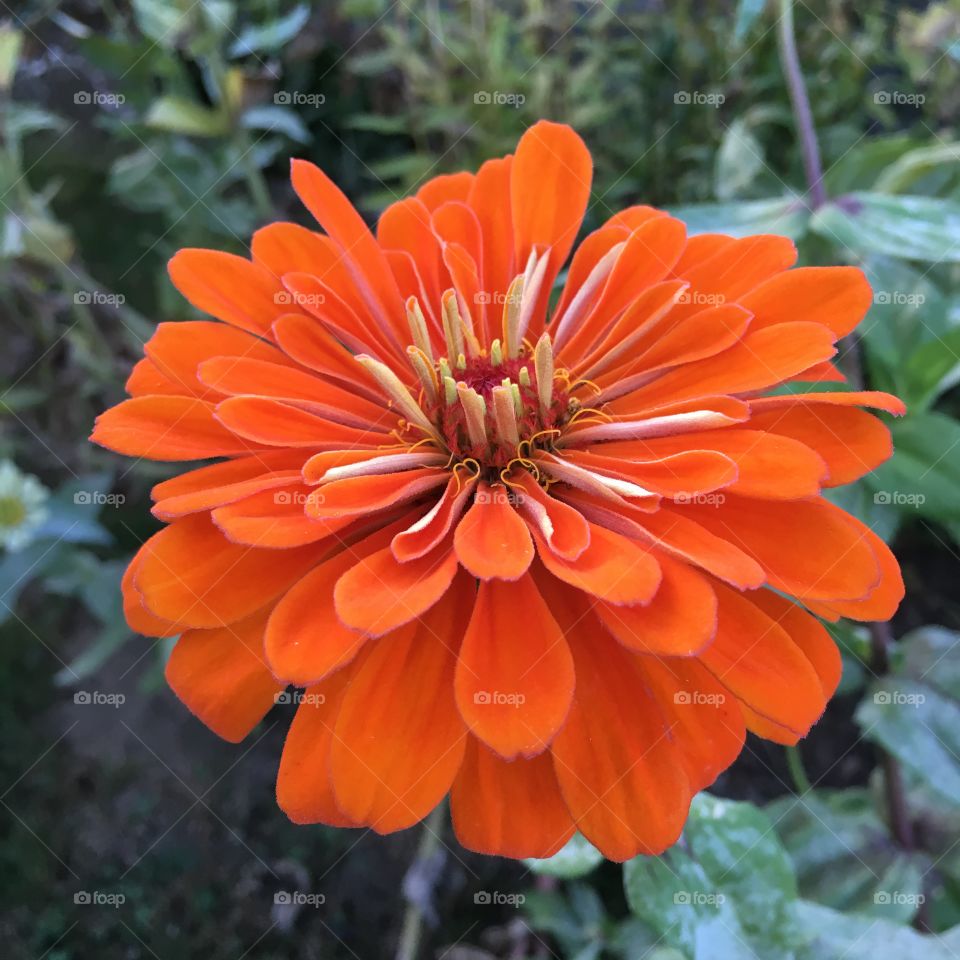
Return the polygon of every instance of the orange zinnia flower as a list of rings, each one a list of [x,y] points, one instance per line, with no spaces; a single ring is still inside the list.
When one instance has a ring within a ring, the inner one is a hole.
[[[830,358],[872,302],[863,274],[851,267],[793,269],[795,248],[778,236],[688,235],[682,222],[656,209],[636,205],[614,215],[578,245],[555,306],[550,297],[582,222],[592,182],[590,153],[570,127],[543,122],[526,131],[514,155],[486,162],[478,172],[439,177],[385,211],[374,235],[335,185],[311,163],[293,161],[292,186],[325,233],[277,222],[254,234],[251,260],[216,251],[184,249],[170,263],[171,280],[194,306],[218,320],[161,323],[126,385],[132,397],[100,416],[92,439],[124,455],[171,461],[220,460],[156,485],[154,513],[169,524],[142,546],[122,584],[129,625],[145,635],[179,636],[166,672],[171,686],[190,709],[217,734],[236,742],[250,732],[288,685],[305,688],[283,750],[277,786],[278,803],[293,820],[394,831],[417,823],[450,793],[454,829],[466,848],[512,857],[549,856],[578,829],[611,860],[659,852],[678,839],[692,794],[712,783],[740,752],[746,730],[789,745],[807,733],[837,686],[841,659],[820,618],[889,619],[904,592],[896,560],[875,533],[821,497],[821,488],[855,481],[891,455],[889,431],[860,405],[903,413],[897,398],[873,392],[769,392],[793,381],[842,381]]]

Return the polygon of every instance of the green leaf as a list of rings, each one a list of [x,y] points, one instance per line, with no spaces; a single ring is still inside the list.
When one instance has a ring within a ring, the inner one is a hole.
[[[956,384],[960,378],[960,328],[956,328],[941,336],[937,336],[922,344],[908,356],[903,366],[902,378],[905,386],[902,397],[912,409],[927,409],[936,398]]]
[[[789,911],[797,893],[793,868],[766,815],[751,804],[723,800],[702,792],[694,799],[682,841],[660,857],[639,857],[624,865],[625,890],[631,911],[663,937],[665,943],[697,958],[722,957],[729,960],[759,956],[772,960],[788,951],[794,932]]]
[[[166,96],[156,100],[150,108],[145,118],[147,125],[153,128],[169,132],[201,137],[217,137],[225,135],[229,130],[229,118],[226,112],[209,108],[180,97]]]
[[[231,56],[239,57],[253,53],[271,53],[281,48],[297,36],[310,18],[310,9],[308,4],[299,4],[284,16],[258,26],[250,26],[242,30],[230,48]]]
[[[908,927],[870,917],[849,915],[812,903],[801,901],[796,905],[796,917],[806,934],[806,944],[797,955],[797,960],[902,960],[952,960],[955,952],[942,936],[932,936],[920,934]]]
[[[299,143],[307,143],[311,140],[309,131],[297,113],[289,108],[277,105],[264,105],[248,109],[241,118],[241,123],[245,128],[263,130],[280,133]]]
[[[886,168],[877,179],[874,185],[876,191],[884,193],[899,193],[929,172],[939,167],[960,164],[960,143],[939,143],[932,146],[927,146],[912,150],[904,154]]]
[[[690,234],[721,232],[737,237],[743,237],[758,233],[774,233],[797,239],[805,233],[810,213],[795,195],[778,198],[723,204],[711,204],[693,205],[674,208],[669,212],[686,223]]]
[[[11,86],[18,64],[23,38],[23,34],[9,23],[0,24],[0,91],[7,91]]]
[[[543,859],[525,859],[525,864],[536,874],[567,879],[574,879],[585,875],[597,867],[603,860],[603,855],[578,832],[567,843],[561,850],[552,857]]]
[[[763,12],[765,5],[765,0],[738,0],[734,29],[734,39],[738,44],[743,42],[752,26]]]
[[[960,667],[960,635],[946,630],[932,631],[928,629],[909,634],[900,642],[894,673],[873,683],[857,710],[856,718],[867,738],[879,744],[898,759],[934,792],[955,805],[960,805],[960,701],[956,697]]]
[[[864,788],[832,791],[821,791],[784,797],[768,805],[766,809],[795,866],[801,897],[841,910],[873,914],[888,920],[909,923],[920,903],[923,870],[929,865],[926,857],[906,853],[891,841],[888,827],[877,812],[870,792]]]
[[[714,192],[720,201],[728,201],[745,193],[765,166],[763,148],[743,119],[737,119],[727,128],[718,150],[716,159]]]
[[[875,492],[875,503],[894,505],[907,515],[919,514],[946,521],[960,519],[960,498],[956,495],[960,486],[960,422],[940,413],[922,413],[894,422],[891,426],[895,452],[893,457],[866,477],[866,481]]]
[[[919,196],[890,196],[878,193],[856,192],[835,199],[814,212],[809,225],[817,233],[857,254],[878,253],[896,257],[934,262],[960,262],[960,203],[943,199]]]

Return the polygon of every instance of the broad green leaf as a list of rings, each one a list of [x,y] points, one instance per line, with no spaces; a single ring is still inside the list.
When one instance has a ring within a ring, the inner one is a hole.
[[[903,367],[904,399],[913,410],[927,408],[937,397],[957,383],[960,378],[960,328],[956,328],[940,336],[936,336],[920,346],[907,357]]]
[[[566,879],[574,879],[585,875],[597,867],[603,860],[602,854],[580,834],[576,833],[559,852],[552,857],[544,859],[528,859],[524,861],[534,873]]]
[[[0,24],[0,91],[5,91],[10,88],[16,71],[23,39],[23,34],[9,23]]]
[[[904,636],[897,651],[902,655],[895,660],[895,672],[872,684],[857,711],[856,717],[866,737],[879,744],[896,757],[933,791],[956,806],[960,804],[960,701],[956,698],[957,678],[960,668],[960,635],[946,630],[936,631],[924,630]]]
[[[916,180],[937,167],[960,164],[960,144],[952,143],[939,143],[932,146],[925,146],[906,153],[884,170],[876,180],[873,188],[878,192],[896,194],[907,188]]]
[[[762,146],[743,119],[737,119],[727,128],[717,153],[715,169],[715,194],[720,201],[728,201],[745,193],[765,165]]]
[[[793,935],[790,910],[797,893],[792,865],[767,816],[753,805],[725,800],[701,792],[694,800],[682,840],[661,857],[638,857],[624,866],[624,882],[630,909],[663,937],[665,943],[696,957],[753,958],[756,954],[770,960],[787,954]],[[724,953],[709,952],[723,942]]]
[[[811,230],[858,254],[878,253],[896,257],[933,262],[960,262],[960,203],[943,199],[919,196],[892,196],[868,192],[855,192],[838,197],[815,212],[810,221]]]
[[[765,5],[765,0],[738,0],[734,28],[734,38],[737,43],[742,43],[752,26],[763,12]]]
[[[872,188],[878,177],[902,156],[922,142],[905,133],[862,140],[854,149],[850,149],[825,172],[824,180],[829,196],[836,196],[860,189]]]
[[[233,56],[242,56],[252,53],[271,53],[281,48],[298,35],[309,19],[310,9],[308,4],[299,4],[285,15],[264,24],[245,28],[231,45],[229,53]]]
[[[896,506],[906,515],[922,515],[945,521],[960,519],[960,422],[943,414],[930,412],[906,417],[891,424],[895,452],[893,457],[866,477],[866,481],[875,493],[874,499],[878,503]]]
[[[151,127],[169,132],[201,137],[217,137],[225,135],[229,130],[229,118],[226,112],[209,108],[180,97],[172,96],[164,96],[155,101],[145,117],[145,122]]]
[[[310,133],[298,114],[293,110],[279,105],[265,105],[249,109],[242,115],[241,122],[245,128],[278,132],[299,143],[308,143],[310,139]]]
[[[792,196],[724,204],[711,204],[693,205],[673,208],[670,213],[686,223],[690,234],[720,232],[740,237],[761,233],[774,233],[796,239],[805,234],[809,218],[809,212],[800,198]]]
[[[797,960],[955,960],[954,948],[940,936],[922,935],[909,927],[867,916],[847,915],[823,906],[801,900],[796,906],[796,916],[804,931],[806,943],[797,955]]]
[[[899,922],[909,922],[917,910],[922,889],[922,874],[927,865],[926,857],[906,853],[890,841],[889,829],[878,813],[869,790],[849,789],[833,791],[820,791],[780,798],[767,806],[766,810],[794,864],[802,897],[837,909],[871,914]]]

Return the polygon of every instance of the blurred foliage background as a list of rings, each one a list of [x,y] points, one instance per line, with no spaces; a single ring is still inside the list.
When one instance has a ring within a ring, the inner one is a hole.
[[[811,203],[778,44],[785,4],[758,0],[426,0],[351,0],[314,6],[278,0],[0,1],[0,622],[0,709],[6,734],[0,754],[0,939],[9,958],[348,958],[411,956],[678,960],[955,958],[960,952],[960,607],[956,590],[960,528],[960,1],[796,4],[793,17],[824,168],[824,202]],[[893,426],[897,456],[839,498],[895,546],[909,594],[891,629],[837,626],[846,666],[840,694],[798,754],[752,739],[739,762],[696,804],[683,841],[663,858],[612,866],[578,842],[548,864],[521,865],[471,856],[454,844],[423,850],[415,830],[385,839],[290,825],[273,803],[272,780],[291,706],[280,704],[242,747],[220,744],[176,703],[161,679],[168,644],[131,637],[121,617],[117,584],[127,559],[153,528],[146,495],[166,467],[119,461],[85,442],[95,414],[120,398],[126,374],[157,321],[189,315],[165,276],[165,261],[182,245],[244,251],[249,233],[269,219],[303,219],[286,180],[290,155],[317,161],[370,216],[436,173],[471,167],[512,149],[526,125],[543,116],[574,124],[595,154],[596,182],[588,229],[625,203],[646,201],[682,214],[695,230],[789,233],[806,263],[853,262],[869,271],[876,304],[840,359],[853,381],[901,394],[911,411]]]

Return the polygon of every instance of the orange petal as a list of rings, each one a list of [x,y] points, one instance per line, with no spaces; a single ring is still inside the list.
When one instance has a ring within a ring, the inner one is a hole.
[[[264,641],[265,655],[275,675],[298,686],[307,686],[321,681],[329,674],[351,661],[367,640],[367,636],[344,625],[336,614],[333,601],[334,588],[338,579],[362,558],[380,549],[387,543],[396,528],[394,524],[346,547],[343,551],[319,564],[289,589],[276,605],[267,624]]]
[[[485,854],[519,859],[531,857],[544,858],[555,854],[574,833],[574,824],[560,794],[549,752],[544,752],[530,759],[503,760],[471,735],[468,741],[463,763],[451,789],[450,801],[453,824],[459,842],[468,849]]]
[[[378,431],[363,430],[331,421],[306,410],[269,398],[253,396],[230,397],[216,406],[216,420],[239,437],[272,446],[337,449],[356,445],[363,446],[376,445],[384,440],[384,434]],[[237,438],[236,443],[244,442]]]
[[[787,633],[808,659],[819,677],[824,695],[827,699],[833,696],[840,682],[842,671],[842,659],[837,645],[826,629],[812,616],[784,597],[769,590],[752,592],[748,598]]]
[[[359,275],[372,292],[378,303],[386,326],[395,333],[403,331],[399,324],[406,325],[402,301],[386,259],[369,228],[344,194],[323,171],[309,162],[295,159],[291,163],[291,178],[294,189],[303,203],[324,229],[341,246],[343,259],[354,264]]]
[[[529,574],[515,581],[482,580],[461,650],[456,673],[456,698],[461,714],[473,733],[506,759],[537,754],[547,746],[566,718],[574,686],[573,664],[565,637]]]
[[[441,246],[432,229],[430,210],[416,197],[408,197],[390,205],[383,211],[377,225],[377,234],[380,245],[386,250],[405,250],[413,259],[429,302],[421,304],[425,312],[439,307],[441,294],[450,284],[441,260]]]
[[[148,548],[150,541],[148,540],[141,547],[127,566],[121,581],[124,615],[128,626],[135,632],[152,637],[176,637],[181,631],[178,625],[154,616],[143,605],[141,596],[135,585],[135,576],[143,555]]]
[[[145,352],[160,373],[180,387],[179,393],[219,399],[218,391],[200,381],[196,373],[201,363],[214,357],[242,357],[276,364],[289,373],[295,365],[278,349],[265,341],[227,324],[211,321],[162,322],[144,346]]]
[[[826,699],[819,677],[807,658],[786,632],[748,598],[717,583],[715,587],[719,604],[718,630],[714,641],[699,657],[700,662],[750,711],[796,735],[805,735],[824,710]]]
[[[796,596],[830,601],[865,599],[879,583],[880,575],[877,559],[860,525],[845,512],[820,498],[786,502],[752,499],[727,494],[723,503],[717,506],[690,503],[680,508],[692,519],[721,537],[728,538],[756,560],[765,571],[771,586]]]
[[[276,695],[284,689],[273,677],[265,662],[262,651],[266,614],[261,612],[248,618],[217,629],[185,631],[178,640],[167,662],[165,674],[170,687],[191,711],[216,734],[231,742],[240,742],[274,706]]]
[[[148,543],[134,575],[134,583],[143,598],[144,606],[156,616],[186,627],[210,628],[231,624],[248,616],[263,607],[295,582],[321,558],[324,547],[318,545],[280,551],[260,550],[229,542],[205,514],[196,514],[179,520],[159,532]]]
[[[456,662],[456,640],[465,630],[474,585],[464,575],[442,601],[426,614],[414,630],[379,640],[359,665],[339,714],[332,751],[332,776],[338,804],[351,819],[369,825],[378,832],[387,833],[408,827],[425,817],[446,795],[462,761],[467,732],[454,703],[453,679]]]
[[[318,519],[323,519],[372,513],[425,494],[448,481],[449,473],[441,468],[425,467],[392,473],[363,475],[330,481],[319,486],[309,506],[309,514]]]
[[[660,567],[648,547],[604,527],[590,523],[590,544],[576,560],[569,561],[557,556],[536,533],[538,555],[544,565],[554,576],[568,584],[613,604],[635,604],[648,602],[657,590],[661,578]]]
[[[518,144],[511,169],[511,206],[514,235],[515,263],[518,269],[523,267],[536,247],[549,250],[549,259],[538,304],[533,315],[541,324],[547,300],[555,278],[570,251],[587,207],[592,179],[592,162],[589,152],[581,139],[570,127],[541,120],[527,129]],[[540,329],[535,325],[531,332],[533,337],[539,336]]]
[[[223,461],[186,472],[155,485],[150,493],[156,502],[153,511],[156,516],[166,520],[233,502],[260,491],[285,485],[299,478],[304,455],[295,451],[264,451],[256,455]]]
[[[396,559],[404,563],[421,557],[436,547],[449,532],[454,523],[458,521],[466,502],[473,492],[477,479],[472,477],[465,481],[454,475],[449,480],[443,494],[432,509],[408,528],[397,534],[391,542],[391,549]]]
[[[706,788],[737,758],[743,746],[746,729],[739,702],[696,660],[675,658],[663,659],[643,656],[637,658],[646,683],[667,719],[693,793]]]
[[[304,824],[321,823],[338,827],[359,826],[341,812],[334,796],[330,768],[330,756],[337,716],[350,681],[352,668],[337,672],[319,684],[304,691],[299,697],[300,702],[284,743],[277,779],[277,803],[293,823]]]
[[[452,201],[466,201],[475,179],[475,175],[467,170],[449,174],[442,174],[432,178],[422,185],[417,192],[416,197],[431,212],[444,203]]]
[[[889,428],[875,416],[865,411],[850,407],[809,404],[794,405],[753,411],[750,422],[751,427],[794,439],[813,449],[825,462],[829,473],[823,484],[830,487],[851,483],[868,473],[892,456],[893,448]]]
[[[484,580],[494,578],[516,580],[526,572],[534,556],[534,548],[528,529],[515,508],[510,490],[501,484],[494,486],[481,481],[473,504],[457,525],[454,536],[454,546],[459,562],[473,575]]]
[[[658,854],[677,840],[686,818],[691,792],[680,752],[671,736],[666,718],[649,691],[635,657],[600,629],[583,603],[566,605],[560,619],[572,651],[576,669],[576,692],[567,722],[557,735],[551,747],[556,775],[566,804],[579,830],[609,859],[621,862],[639,854]],[[560,610],[562,603],[554,597],[551,605]]]
[[[594,609],[599,620],[618,641],[633,651],[669,657],[687,657],[699,653],[712,641],[716,631],[717,615],[717,600],[708,579],[693,568],[661,553],[656,556],[664,577],[653,599],[645,606],[617,606],[603,602],[596,603]]]
[[[216,357],[201,363],[198,373],[202,382],[222,395],[231,396],[253,395],[284,400],[331,420],[364,429],[387,433],[395,426],[396,415],[387,410],[385,405],[371,402],[350,391],[325,381],[311,374],[282,365],[245,357]]]
[[[530,522],[552,551],[564,560],[573,561],[580,557],[589,545],[591,528],[581,513],[574,508],[550,495],[526,470],[514,471],[509,482],[520,491],[520,506]]]
[[[472,182],[467,202],[477,216],[482,232],[481,285],[493,304],[496,295],[504,293],[518,270],[514,260],[512,216],[510,202],[510,185],[512,165],[512,156],[488,160],[482,164]]]
[[[251,453],[260,446],[230,432],[214,416],[215,407],[212,403],[184,396],[143,396],[123,401],[99,415],[90,439],[94,442],[120,454],[160,461],[183,461]]]
[[[283,287],[275,275],[265,268],[242,257],[215,250],[187,248],[179,251],[168,263],[168,271],[173,284],[188,301],[199,310],[225,322],[268,339],[272,339],[271,324],[277,315],[290,311],[282,306]]]
[[[334,592],[337,615],[348,626],[372,636],[380,636],[423,614],[441,599],[449,588],[458,569],[457,559],[448,539],[431,552],[419,558],[402,563],[397,560],[388,546],[359,561],[337,581]]]
[[[279,488],[255,492],[243,499],[215,508],[210,515],[213,521],[231,542],[257,547],[284,548],[298,547],[328,538],[351,522],[351,518],[319,521],[305,514],[305,505],[317,491],[305,485],[297,478]]]
[[[866,314],[873,301],[871,288],[862,270],[848,266],[804,267],[788,270],[769,279],[741,298],[740,303],[755,315],[753,328],[800,320],[819,323],[831,329],[837,338],[845,336],[855,328]]]

